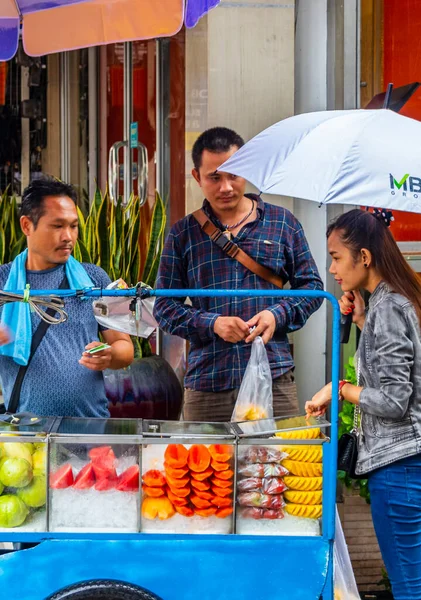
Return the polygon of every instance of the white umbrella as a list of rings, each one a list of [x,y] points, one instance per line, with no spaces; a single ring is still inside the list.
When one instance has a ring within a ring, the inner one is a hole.
[[[334,203],[377,207],[421,213],[421,123],[386,109],[315,112],[299,115],[283,120],[258,134],[221,166],[219,170],[241,176],[251,182],[262,192],[312,200],[322,204]]]

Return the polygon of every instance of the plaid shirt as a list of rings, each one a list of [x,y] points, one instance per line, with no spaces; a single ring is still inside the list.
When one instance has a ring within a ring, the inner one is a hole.
[[[317,310],[322,302],[318,299],[245,298],[202,298],[191,298],[191,305],[185,304],[183,299],[156,298],[154,314],[161,328],[168,333],[182,337],[190,342],[188,368],[185,378],[185,387],[190,389],[216,392],[239,387],[251,352],[251,346],[243,341],[235,344],[226,342],[213,332],[215,320],[220,316],[237,316],[246,321],[265,309],[270,310],[276,318],[276,330],[272,340],[266,345],[273,380],[294,367],[286,333],[300,329],[311,314]],[[209,238],[192,215],[188,215],[172,227],[163,249],[156,288],[165,289],[278,289],[273,285],[254,274],[236,260],[229,257]],[[295,217],[286,209],[263,202],[259,196],[247,195],[257,200],[257,218],[243,227],[234,239],[240,248],[261,264],[279,274],[285,282],[289,282],[292,289],[322,290],[323,285],[308,246],[302,227]],[[209,202],[204,200],[203,210],[218,228],[224,229],[211,210]]]

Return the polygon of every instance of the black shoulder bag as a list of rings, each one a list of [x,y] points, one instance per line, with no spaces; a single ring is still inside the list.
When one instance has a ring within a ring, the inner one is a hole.
[[[349,432],[343,433],[338,442],[338,470],[344,471],[347,475],[353,479],[365,479],[367,475],[360,475],[355,472],[358,456],[358,439],[360,432],[360,425],[359,421],[360,417],[360,409],[357,404],[354,409],[354,416],[353,429]],[[357,385],[359,385],[360,375],[359,359],[357,362]]]
[[[51,324],[42,320],[41,321],[32,337],[31,349],[27,365],[20,366],[13,388],[10,398],[7,411],[6,410],[4,404],[1,408],[0,413],[5,414],[6,412],[12,414],[16,414],[19,404],[21,391],[24,379],[29,366],[32,359],[43,338]],[[66,275],[65,275],[58,289],[69,289],[68,281]],[[55,309],[50,308],[45,312],[51,316],[55,316]]]

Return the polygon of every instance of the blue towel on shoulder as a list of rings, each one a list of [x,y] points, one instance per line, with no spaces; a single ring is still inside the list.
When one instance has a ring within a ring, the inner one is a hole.
[[[32,338],[32,328],[29,304],[21,302],[7,303],[3,308],[0,324],[10,329],[14,337],[13,341],[4,346],[0,347],[0,354],[4,356],[10,356],[18,365],[27,365],[30,353]],[[14,259],[8,278],[4,287],[4,291],[11,291],[24,290],[26,285],[26,264],[28,251],[27,249]],[[84,268],[77,260],[70,256],[65,265],[65,271],[70,289],[81,289],[95,286]]]

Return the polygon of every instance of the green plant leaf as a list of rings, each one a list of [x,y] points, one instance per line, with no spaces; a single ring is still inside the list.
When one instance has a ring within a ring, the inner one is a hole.
[[[85,245],[81,239],[78,240],[79,249],[81,256],[81,262],[88,263],[92,263],[91,258],[89,253]]]
[[[0,264],[4,264],[5,248],[5,236],[3,228],[1,228],[0,231]]]
[[[107,273],[109,273],[110,267],[110,243],[107,224],[108,204],[108,197],[104,196],[97,212],[96,227],[96,235],[98,242],[98,255],[97,264],[101,266],[105,271]]]
[[[15,243],[10,252],[9,257],[9,261],[13,261],[25,248],[27,242],[26,237],[22,232],[21,235],[17,242]]]
[[[76,240],[75,244],[73,248],[73,255],[75,259],[79,262],[82,262],[82,255],[80,249],[79,240]]]
[[[132,262],[130,276],[130,284],[128,285],[134,286],[138,283],[140,267],[140,253],[139,246],[137,246]]]
[[[78,234],[79,238],[83,241],[85,240],[85,231],[86,223],[85,218],[81,210],[78,206],[76,206],[78,218]]]
[[[158,269],[152,269],[157,256],[160,256],[162,250],[163,238],[165,233],[166,217],[165,208],[161,197],[157,191],[155,197],[155,202],[152,217],[150,229],[149,241],[147,257],[141,279],[143,281],[149,285],[153,286],[155,282],[156,274],[151,276],[151,272]]]

